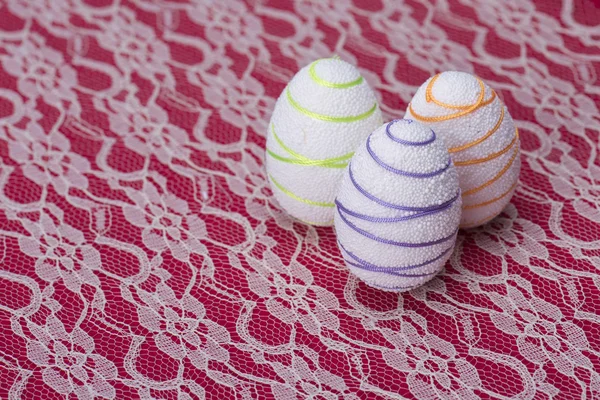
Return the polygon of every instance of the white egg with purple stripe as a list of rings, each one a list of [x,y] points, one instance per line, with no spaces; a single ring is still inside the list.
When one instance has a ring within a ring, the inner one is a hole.
[[[390,122],[375,130],[358,149],[345,172],[336,201],[336,211],[334,221],[340,249],[350,271],[370,286],[389,291],[406,291],[419,286],[430,280],[441,270],[453,251],[461,215],[462,203],[457,172],[444,145],[432,130],[417,122],[405,119]]]

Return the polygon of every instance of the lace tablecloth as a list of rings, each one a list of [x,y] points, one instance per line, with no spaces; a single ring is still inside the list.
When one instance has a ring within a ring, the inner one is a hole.
[[[504,398],[531,399],[600,398],[600,111],[600,10],[593,0],[409,0],[299,1],[103,0],[2,0],[0,8],[0,398],[19,399],[195,399],[394,398],[447,399]],[[263,167],[266,128],[276,98],[296,71],[313,60],[335,54],[357,65],[378,94],[386,120],[401,117],[413,93],[429,76],[446,69],[475,72],[495,88],[511,112],[521,133],[523,174],[516,195],[500,217],[478,229],[460,233],[456,249],[442,274],[424,287],[402,295],[371,290],[346,272],[332,228],[313,228],[290,219],[274,201]]]

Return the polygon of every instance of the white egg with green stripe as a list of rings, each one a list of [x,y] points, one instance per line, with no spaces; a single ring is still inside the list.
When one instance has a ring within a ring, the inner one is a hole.
[[[291,80],[278,99],[270,122],[267,136],[266,169],[275,196],[282,208],[295,218],[314,225],[333,225],[334,202],[344,170],[356,149],[372,131],[382,124],[382,116],[374,93],[356,67],[338,58],[317,60],[300,70]]]

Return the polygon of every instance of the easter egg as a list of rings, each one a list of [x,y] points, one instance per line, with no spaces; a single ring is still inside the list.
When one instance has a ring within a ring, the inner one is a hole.
[[[457,169],[463,198],[462,228],[472,228],[486,223],[498,215],[509,202],[516,188],[520,171],[520,147],[518,131],[506,107],[491,88],[479,78],[468,73],[449,71],[434,76],[425,82],[417,91],[408,107],[405,117],[413,119],[431,127],[445,143]]]
[[[356,148],[382,121],[381,112],[372,89],[354,66],[337,58],[317,60],[299,71],[292,79],[277,100],[268,129],[266,151],[266,171],[275,197],[283,209],[292,216],[307,223],[317,225],[329,225],[333,224],[334,201],[344,171]]]
[[[457,172],[443,143],[430,128],[411,120],[404,119],[390,122],[375,130],[357,150],[344,175],[336,201],[335,226],[340,250],[350,271],[370,286],[388,291],[406,291],[421,285],[430,280],[441,270],[451,254],[456,240],[462,205]]]

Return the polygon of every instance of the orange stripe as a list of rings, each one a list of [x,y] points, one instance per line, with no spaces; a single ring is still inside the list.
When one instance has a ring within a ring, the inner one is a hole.
[[[409,110],[415,119],[419,121],[428,122],[439,122],[453,119],[461,117],[470,114],[474,112],[480,108],[490,104],[495,100],[496,96],[495,90],[494,92],[493,90],[491,98],[487,100],[480,103],[473,107],[463,111],[457,113],[444,116],[430,117],[424,116],[416,113],[412,107],[412,103],[409,103]]]
[[[493,153],[486,157],[478,159],[474,159],[463,161],[455,161],[454,164],[456,166],[465,166],[477,164],[489,161],[499,157],[509,151],[517,142],[519,138],[518,130],[516,127],[515,131],[515,135],[512,141],[503,149],[498,152]]]
[[[441,74],[437,74],[431,79],[426,89],[425,98],[427,102],[431,102],[444,108],[461,110],[465,110],[470,108],[474,106],[473,104],[465,105],[453,105],[442,102],[438,100],[434,97],[432,92],[434,84]],[[481,92],[475,105],[480,103],[483,99]],[[478,79],[478,82],[483,91],[484,89],[483,82]]]
[[[499,119],[495,126],[482,137],[474,141],[461,146],[453,147],[449,149],[449,153],[454,153],[466,150],[478,144],[479,144],[487,139],[499,129],[504,119],[505,112],[504,110],[504,106],[501,102],[501,114]]]
[[[409,110],[415,119],[426,122],[437,122],[449,120],[461,117],[473,113],[478,109],[491,103],[496,99],[496,94],[493,90],[490,99],[484,101],[485,89],[483,81],[478,78],[477,79],[480,86],[480,91],[477,102],[472,105],[465,105],[456,106],[444,103],[435,99],[432,92],[433,84],[439,75],[439,74],[431,79],[426,89],[426,101],[431,102],[445,108],[463,110],[456,113],[444,116],[430,117],[424,116],[416,113],[412,107],[412,103],[409,103]]]
[[[465,191],[462,195],[462,197],[468,196],[478,192],[484,189],[495,182],[499,179],[506,173],[513,163],[516,158],[518,154],[518,148],[515,148],[514,152],[511,158],[507,164],[500,170],[498,174],[488,181],[478,187]]]
[[[466,210],[483,207],[491,204],[501,199],[507,195],[516,187],[518,182],[515,182],[507,191],[503,193],[499,196],[490,200],[478,204],[463,206],[461,209]]]
[[[467,109],[473,106],[472,104],[468,105],[452,105],[439,101],[434,97],[432,92],[433,86],[437,79],[439,78],[440,74],[435,74],[437,75],[433,76],[426,88],[425,95],[426,102],[431,102],[444,108],[463,110]]]

